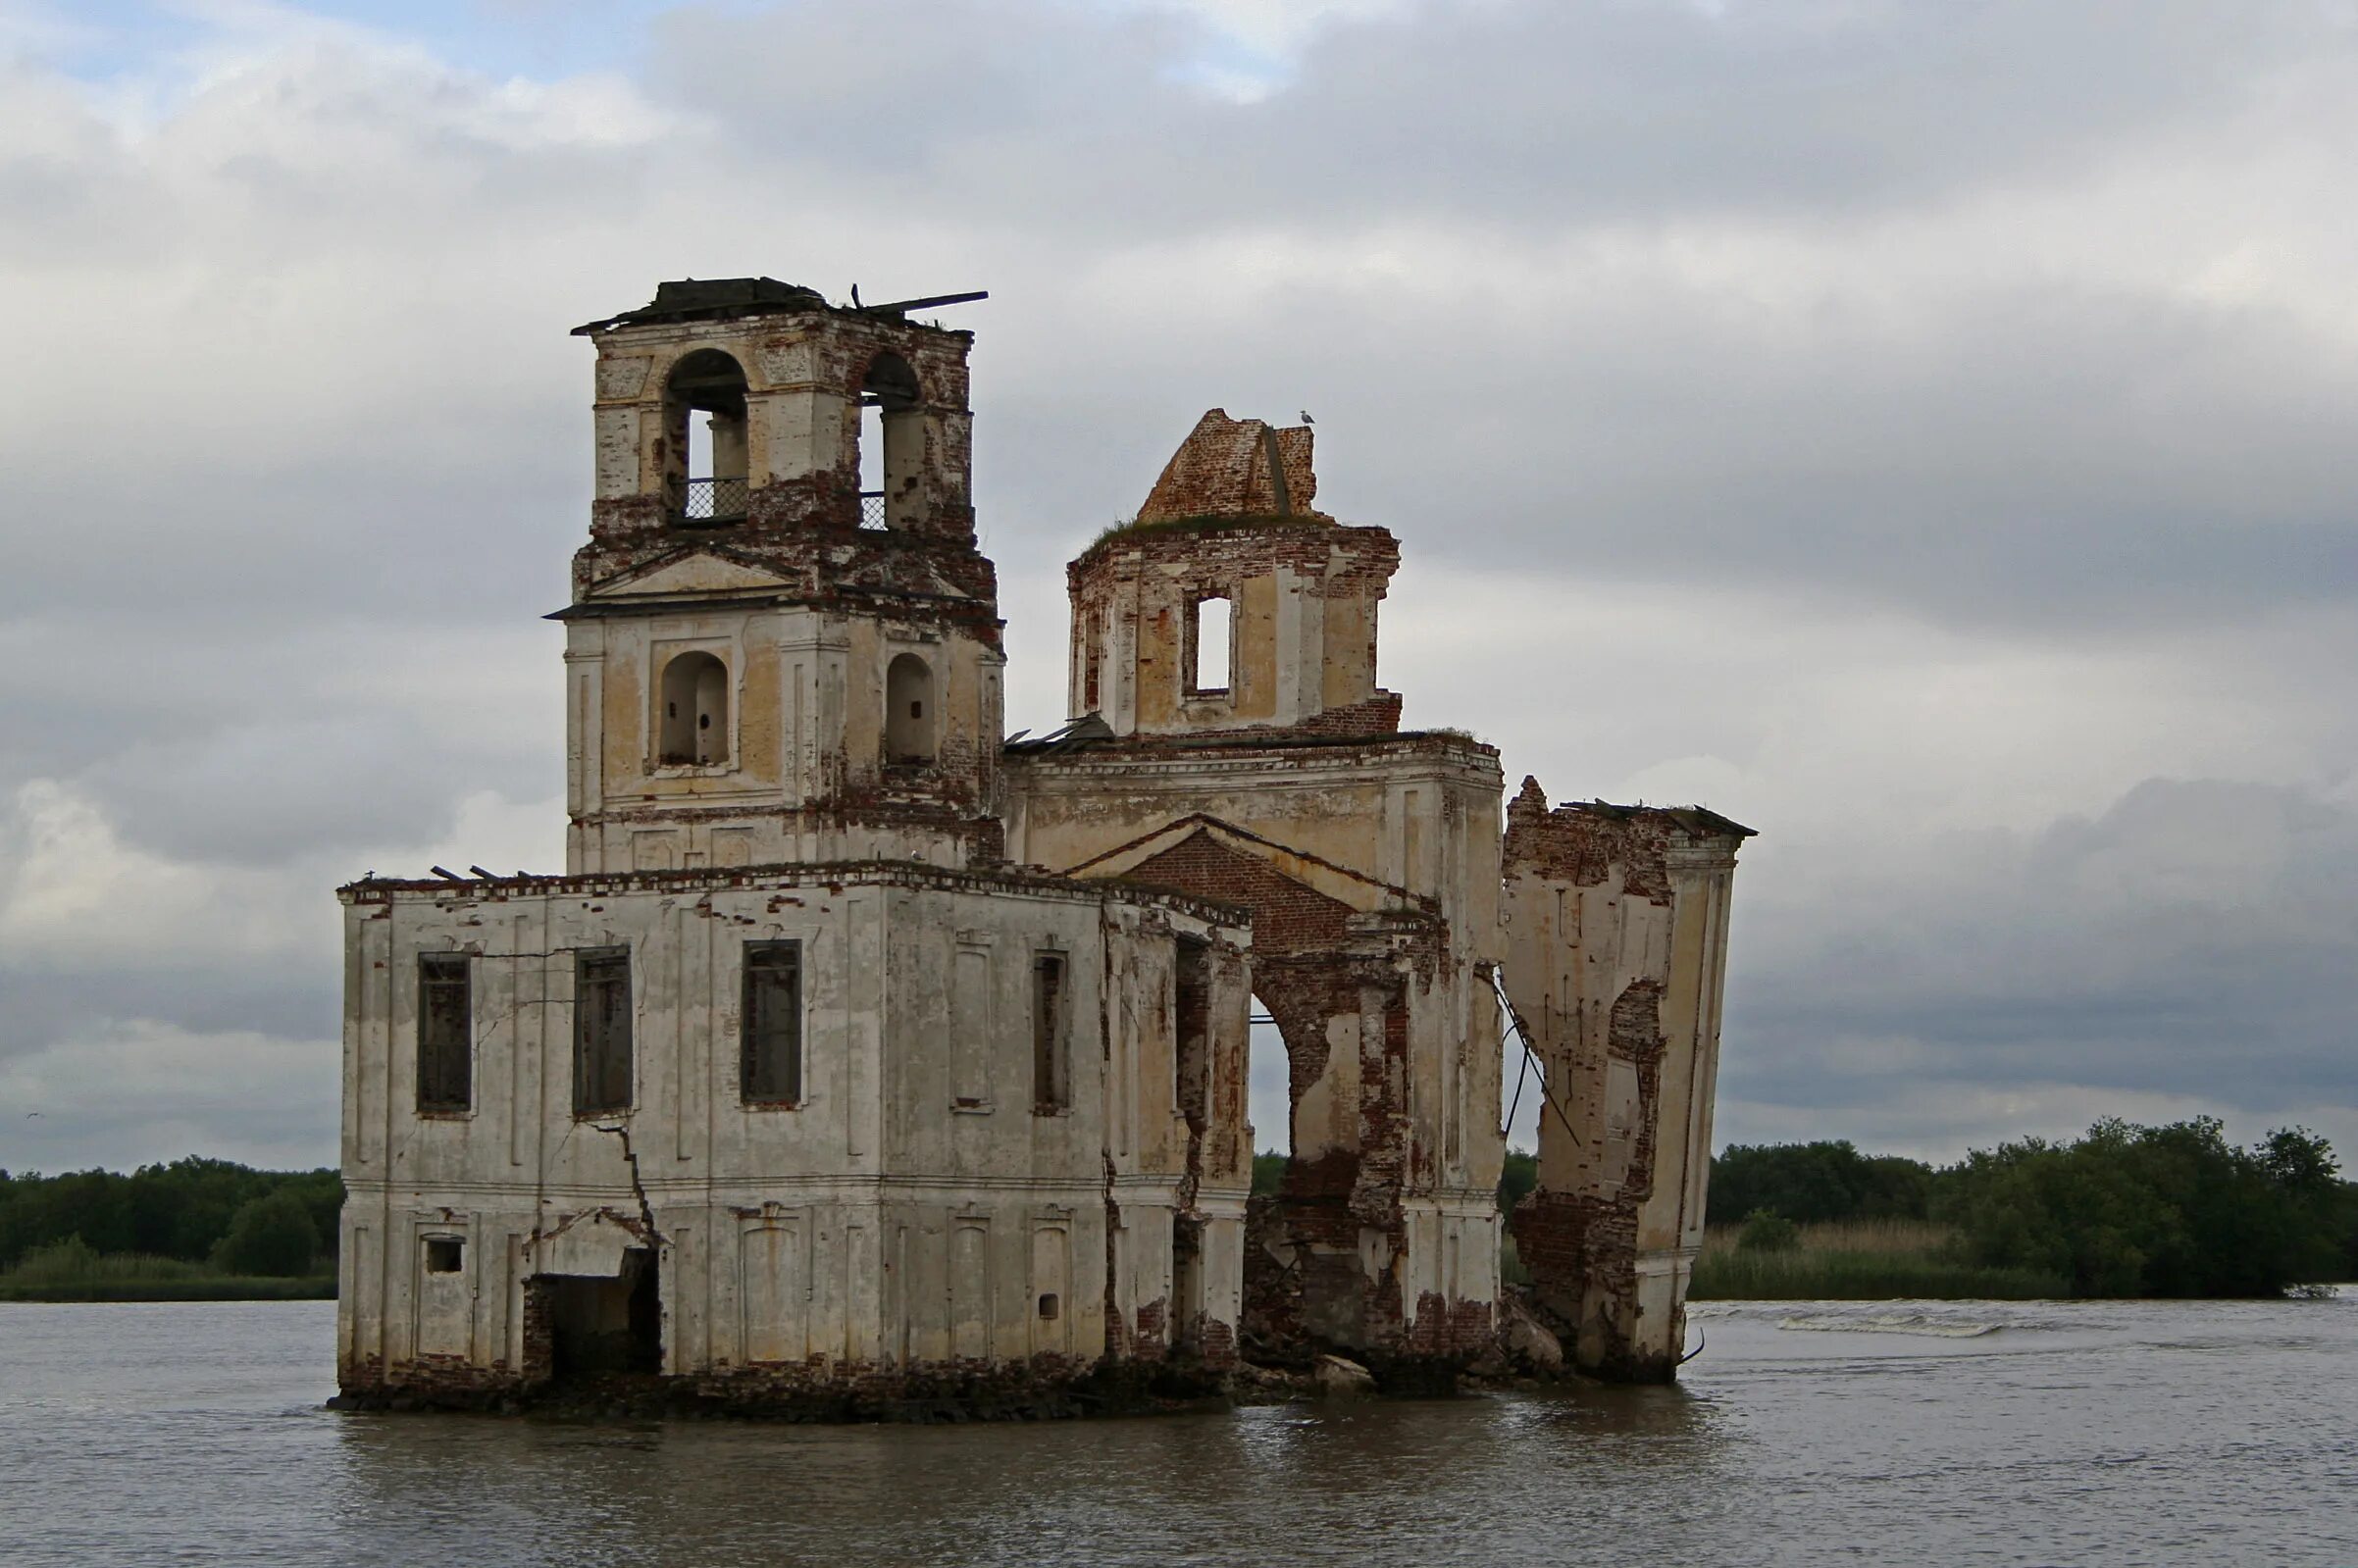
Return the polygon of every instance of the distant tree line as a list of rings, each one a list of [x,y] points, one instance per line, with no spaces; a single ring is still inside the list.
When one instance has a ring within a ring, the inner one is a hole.
[[[94,1255],[137,1254],[208,1265],[230,1275],[290,1276],[332,1271],[343,1189],[338,1172],[329,1169],[300,1172],[266,1172],[231,1162],[193,1156],[125,1174],[94,1170],[52,1176],[0,1174],[0,1271],[15,1267],[29,1253],[75,1240]]]
[[[1946,1168],[1901,1157],[1864,1155],[1848,1141],[1731,1146],[1714,1160],[1707,1221],[1727,1226],[1765,1215],[1802,1224],[1887,1219],[1927,1220],[1952,1226],[1965,1259],[1984,1267],[2035,1270],[2065,1280],[2082,1296],[2266,1296],[2305,1284],[2358,1280],[2358,1184],[2341,1181],[2330,1142],[2302,1129],[2280,1129],[2247,1148],[2230,1144],[2217,1118],[2202,1117],[2156,1128],[2104,1119],[2076,1142],[2028,1138],[1974,1152]]]

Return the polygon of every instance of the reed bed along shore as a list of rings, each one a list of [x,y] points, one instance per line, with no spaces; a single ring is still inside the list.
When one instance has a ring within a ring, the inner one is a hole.
[[[17,1266],[0,1272],[0,1302],[117,1302],[143,1301],[330,1299],[335,1295],[336,1282],[333,1273],[283,1277],[231,1274],[197,1262],[134,1253],[96,1253],[81,1247],[63,1245],[29,1252]]]
[[[1737,1243],[1742,1227],[1717,1227],[1708,1232],[1689,1294],[1695,1300],[2043,1299],[2070,1295],[2068,1281],[2035,1270],[1982,1267],[1962,1259],[1953,1229],[1930,1221],[1870,1220],[1797,1226],[1794,1244],[1780,1248],[1743,1248]]]

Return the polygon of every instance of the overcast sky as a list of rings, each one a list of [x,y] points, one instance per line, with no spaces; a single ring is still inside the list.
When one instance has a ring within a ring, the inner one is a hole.
[[[564,0],[0,4],[0,1168],[124,1166],[194,1151],[280,1165],[335,1159],[340,882],[444,864],[561,868],[560,604],[589,503],[590,354],[568,328],[644,302],[658,278],[763,274],[872,299],[974,288],[977,505],[1009,620],[1011,728],[1062,715],[1063,561],[1142,495],[1202,410],[1317,419],[1321,507],[1402,537],[1381,658],[1410,725],[1470,728],[1557,797],[1705,803],[1761,829],[1738,877],[1718,1120],[1720,1142],[1829,1137],[1940,1159],[2010,1136],[2216,1112],[2238,1138],[2299,1121],[2358,1156],[2358,7],[2341,0],[838,0],[665,6]]]

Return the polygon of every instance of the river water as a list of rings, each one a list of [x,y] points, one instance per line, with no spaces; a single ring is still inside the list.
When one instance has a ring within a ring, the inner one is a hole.
[[[0,1306],[0,1564],[202,1563],[506,1565],[1291,1564],[2129,1563],[2358,1564],[2358,1289],[2335,1299],[2275,1303],[1715,1304],[1694,1311],[1709,1344],[1676,1388],[1247,1409],[1235,1413],[1027,1426],[823,1429],[718,1423],[616,1423],[331,1413],[333,1303]]]

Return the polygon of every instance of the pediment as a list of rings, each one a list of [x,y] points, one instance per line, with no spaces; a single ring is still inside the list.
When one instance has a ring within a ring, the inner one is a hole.
[[[711,551],[700,550],[670,558],[593,585],[587,596],[592,599],[668,596],[771,590],[791,586],[789,581],[775,573]]]
[[[1205,814],[1191,814],[1064,871],[1066,875],[1084,879],[1131,879],[1177,886],[1188,880],[1178,873],[1190,862],[1191,842],[1198,860],[1207,851],[1221,858],[1236,857],[1355,913],[1423,912],[1428,902],[1405,889]],[[1183,888],[1212,897],[1235,897],[1212,886]]]

